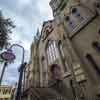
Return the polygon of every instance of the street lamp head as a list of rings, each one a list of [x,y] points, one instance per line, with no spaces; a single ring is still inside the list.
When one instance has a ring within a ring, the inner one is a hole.
[[[11,49],[8,49],[8,50],[0,54],[1,58],[2,59],[7,62],[12,62],[16,57],[14,53],[13,53]]]

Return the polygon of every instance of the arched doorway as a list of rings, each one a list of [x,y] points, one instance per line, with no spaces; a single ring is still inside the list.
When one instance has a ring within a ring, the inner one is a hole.
[[[50,68],[51,76],[52,79],[58,81],[56,80],[61,80],[61,75],[62,77],[61,73],[61,69],[59,65],[57,64],[52,64]]]

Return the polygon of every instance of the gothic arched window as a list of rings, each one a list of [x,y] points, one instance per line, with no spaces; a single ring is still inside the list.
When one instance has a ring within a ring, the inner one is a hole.
[[[100,43],[98,41],[94,41],[92,44],[93,47],[99,52],[100,52]]]
[[[66,16],[65,20],[68,22],[68,26],[71,26],[69,27],[73,29],[77,26],[76,25],[74,20],[69,17],[71,16]]]
[[[100,70],[96,62],[91,54],[87,54],[86,57],[89,62],[90,62],[97,73],[99,76],[100,74]]]
[[[98,0],[98,1],[94,3],[94,4],[96,8],[97,13],[100,15],[100,1]]]
[[[82,20],[83,22],[84,18],[81,14],[79,10],[76,8],[72,8],[72,14],[76,17],[80,19],[81,22]]]
[[[54,62],[59,56],[58,49],[56,45],[56,42],[51,40],[49,42],[48,40],[47,48],[46,53],[47,51],[48,64],[50,64]]]
[[[41,60],[42,62],[42,74],[43,86],[46,86],[48,81],[47,78],[47,67],[46,63],[45,58],[43,55]]]
[[[61,80],[61,71],[60,67],[56,64],[54,64],[52,65],[50,70],[52,75],[52,79],[57,80]]]
[[[59,49],[61,54],[63,58],[65,57],[62,44],[61,42],[57,45],[59,45]]]
[[[58,46],[60,54],[64,67],[64,72],[68,72],[69,71],[68,62],[66,59],[64,52],[63,44],[62,44],[60,40]],[[67,52],[67,51],[66,50],[66,52]]]

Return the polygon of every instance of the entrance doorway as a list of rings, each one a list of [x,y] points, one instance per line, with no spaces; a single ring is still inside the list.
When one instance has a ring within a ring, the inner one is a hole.
[[[57,64],[53,64],[50,69],[52,79],[55,80],[61,80],[61,69],[59,65]]]

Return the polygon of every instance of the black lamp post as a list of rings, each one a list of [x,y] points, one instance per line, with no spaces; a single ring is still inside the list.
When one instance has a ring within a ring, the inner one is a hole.
[[[13,50],[8,49],[8,50],[2,53],[1,53],[0,57],[1,55],[1,59],[3,59],[5,61],[2,71],[0,78],[0,86],[4,75],[5,70],[9,62],[13,61],[16,57],[15,56],[13,52],[11,51]]]
[[[2,81],[2,80],[5,70],[5,69],[9,62],[13,61],[15,58],[15,56],[13,52],[12,53],[12,48],[15,46],[17,46],[23,49],[21,50],[23,51],[21,64],[19,69],[20,75],[19,73],[19,78],[17,90],[15,98],[15,100],[20,100],[21,94],[22,78],[23,76],[23,71],[26,64],[26,62],[24,62],[24,54],[25,52],[24,47],[18,44],[12,44],[8,50],[4,52],[0,55],[1,57],[5,62],[5,64],[4,64],[1,76],[0,81],[0,85]]]
[[[19,70],[20,75],[19,73],[19,78],[17,90],[15,97],[15,100],[20,100],[21,98],[21,88],[22,84],[23,72],[26,65],[26,62],[24,62],[24,57],[25,51],[23,46],[17,44],[13,44],[12,46],[11,44],[10,50],[13,46],[17,46],[21,48],[22,48],[23,51],[21,64]]]

